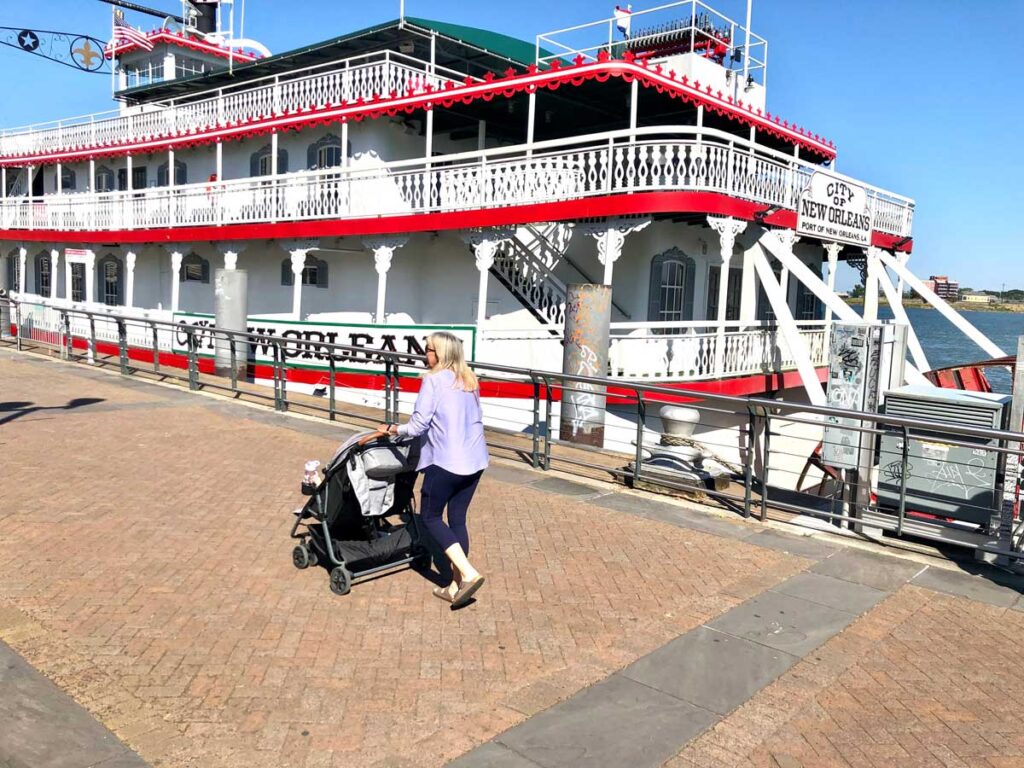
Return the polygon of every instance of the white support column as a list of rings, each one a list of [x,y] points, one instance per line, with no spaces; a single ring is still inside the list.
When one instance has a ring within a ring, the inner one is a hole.
[[[476,266],[479,272],[478,307],[476,323],[478,330],[482,328],[486,320],[486,314],[489,276],[489,271],[493,265],[496,254],[501,241],[494,239],[484,239],[473,245]]]
[[[483,120],[478,121],[478,137],[477,135],[478,150],[483,151],[486,147],[486,129],[487,123]]]
[[[528,114],[527,137],[527,155],[532,157],[532,148],[534,143],[536,116],[536,92],[531,92],[528,97]]]
[[[719,253],[721,260],[718,291],[717,320],[717,330],[715,350],[715,374],[721,376],[724,370],[725,336],[725,327],[727,307],[728,285],[730,274],[730,264],[734,249],[737,236],[747,228],[747,222],[730,217],[718,217],[708,216],[709,226],[719,234]]]
[[[55,301],[58,298],[59,266],[61,252],[58,248],[54,247],[50,249],[51,273],[50,298]]]
[[[828,242],[824,247],[827,255],[828,271],[828,280],[827,285],[828,289],[831,293],[835,293],[835,286],[838,263],[838,257],[842,249],[842,244],[835,242]],[[831,306],[826,306],[824,319],[825,323],[824,340],[824,347],[827,352],[830,348],[830,341],[833,312]]]
[[[133,191],[134,187],[133,186],[134,182],[133,175],[133,160],[132,155],[126,155],[126,189],[129,191]]]
[[[24,246],[19,246],[18,251],[19,268],[18,273],[18,284],[17,289],[20,296],[26,294],[27,282],[26,268],[27,264],[27,250]]]
[[[279,134],[275,129],[271,134],[271,176],[276,179],[279,173],[278,163],[279,143]]]
[[[379,325],[386,324],[386,304],[387,276],[392,264],[394,253],[408,242],[408,236],[365,238],[362,244],[373,253],[375,270],[378,275],[378,284],[376,308],[374,322]]]
[[[634,79],[631,85],[630,96],[630,139],[631,143],[635,143],[636,139],[636,132],[638,125],[638,108],[639,86],[638,80]]]
[[[309,249],[301,248],[290,250],[291,268],[293,276],[293,298],[292,315],[295,320],[301,320],[302,277],[306,259]]]
[[[134,289],[135,277],[136,253],[130,250],[126,252],[126,291],[125,304],[126,308],[134,308]]]
[[[775,279],[774,273],[763,250],[759,250],[754,257],[754,264],[765,293],[774,312],[785,342],[796,365],[805,389],[812,404],[823,406],[827,404],[824,391],[818,379],[816,370],[811,359],[808,347],[804,339],[800,334],[779,283]]]
[[[91,193],[95,191],[95,159],[90,159],[89,164],[89,177],[87,185],[87,191]]]
[[[794,230],[786,229],[779,229],[774,231],[782,245],[787,251],[795,259],[794,247],[799,239],[799,235]],[[792,307],[790,302],[789,269],[784,262],[779,277],[779,283],[784,297],[788,306]]]
[[[175,151],[172,149],[168,149],[168,189],[173,191],[176,182],[175,165]]]
[[[171,308],[172,313],[179,312],[181,267],[183,258],[183,253],[179,251],[171,251],[172,277],[172,285]]]
[[[996,345],[939,297],[901,263],[884,252],[879,252],[878,257],[883,264],[893,270],[898,276],[903,278],[907,284],[969,338],[992,357],[1003,357],[1007,354]]]
[[[592,224],[580,226],[583,232],[595,238],[597,242],[599,262],[604,266],[603,284],[612,285],[614,264],[621,255],[626,236],[644,229],[650,224],[651,220],[647,219],[641,221],[617,219],[610,219],[602,223]]]
[[[341,135],[342,159],[342,167],[347,167],[350,165],[349,144],[349,122],[346,120],[341,123]]]
[[[85,256],[86,277],[85,294],[85,303],[96,303],[96,256],[95,252],[91,250],[87,250]]]
[[[878,320],[878,256],[880,249],[873,247],[869,247],[866,252],[867,268],[867,275],[865,280],[863,316],[865,321],[874,322]]]
[[[62,195],[63,193],[62,163],[58,162],[55,166],[56,176],[56,195]]]
[[[73,295],[73,287],[72,268],[70,260],[66,256],[64,269],[65,275],[65,300],[69,302],[72,301]]]
[[[26,168],[27,180],[25,196],[27,197],[31,197],[32,193],[34,177],[34,169],[31,165]]]
[[[233,270],[237,269],[237,263],[240,253],[244,251],[246,247],[246,243],[242,242],[216,242],[212,245],[222,256],[224,260],[224,269],[229,270]]]
[[[219,182],[224,180],[223,172],[223,144],[219,139],[216,143],[216,164],[215,168],[216,180]]]
[[[0,167],[0,199],[6,200],[7,194],[7,170],[6,166]]]
[[[876,278],[892,310],[896,322],[907,326],[907,345],[916,368],[920,371],[927,371],[931,369],[921,345],[902,303],[902,295],[894,287],[880,260],[876,259],[867,267],[876,271]]]

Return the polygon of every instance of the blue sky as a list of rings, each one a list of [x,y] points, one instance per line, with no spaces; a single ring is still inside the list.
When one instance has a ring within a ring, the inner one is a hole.
[[[917,274],[945,273],[974,288],[1024,287],[1024,274],[1015,270],[1024,240],[1024,155],[1017,140],[1024,117],[1020,87],[1021,47],[1011,36],[1024,26],[1024,0],[996,0],[983,4],[935,0],[754,0],[753,30],[769,40],[769,109],[837,142],[839,171],[916,199],[915,248],[911,264]],[[4,127],[110,109],[110,78],[83,74],[4,47],[0,49]],[[246,0],[246,33],[278,52],[398,16],[398,0],[357,3],[350,0]],[[463,0],[407,0],[406,14],[489,28],[531,40],[539,33],[609,16],[615,2],[599,0],[526,0],[468,3]],[[0,25],[89,33],[106,40],[109,35],[110,7],[95,0],[54,0],[29,4],[1,3]],[[745,14],[744,0],[711,0],[708,4],[737,19]],[[172,0],[139,0],[143,4],[177,12],[181,4]],[[132,23],[149,26],[148,18],[129,13]],[[661,3],[634,3],[634,10]]]

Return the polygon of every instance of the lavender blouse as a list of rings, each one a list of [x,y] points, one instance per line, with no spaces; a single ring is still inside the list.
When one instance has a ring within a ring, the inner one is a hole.
[[[418,471],[434,464],[457,475],[471,475],[487,467],[489,459],[485,442],[479,391],[467,392],[455,386],[455,373],[449,369],[424,376],[412,415],[407,423],[398,427],[398,434],[404,436],[426,435],[422,443]]]

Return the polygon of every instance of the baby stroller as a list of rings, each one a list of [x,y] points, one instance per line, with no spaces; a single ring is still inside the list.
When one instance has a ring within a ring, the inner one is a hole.
[[[322,482],[303,482],[303,493],[311,497],[297,513],[290,537],[300,540],[293,550],[293,563],[300,570],[319,564],[330,569],[330,589],[343,596],[350,591],[354,579],[409,564],[424,569],[430,566],[430,553],[422,542],[422,534],[415,513],[413,494],[419,450],[418,439],[378,437],[376,432],[356,436],[343,443],[323,472]]]

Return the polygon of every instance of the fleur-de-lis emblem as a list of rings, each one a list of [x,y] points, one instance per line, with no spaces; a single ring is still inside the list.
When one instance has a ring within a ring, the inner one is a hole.
[[[86,70],[90,70],[98,68],[102,63],[102,55],[91,45],[90,40],[79,38],[83,40],[80,46],[72,48],[72,55],[75,62],[79,67]]]

